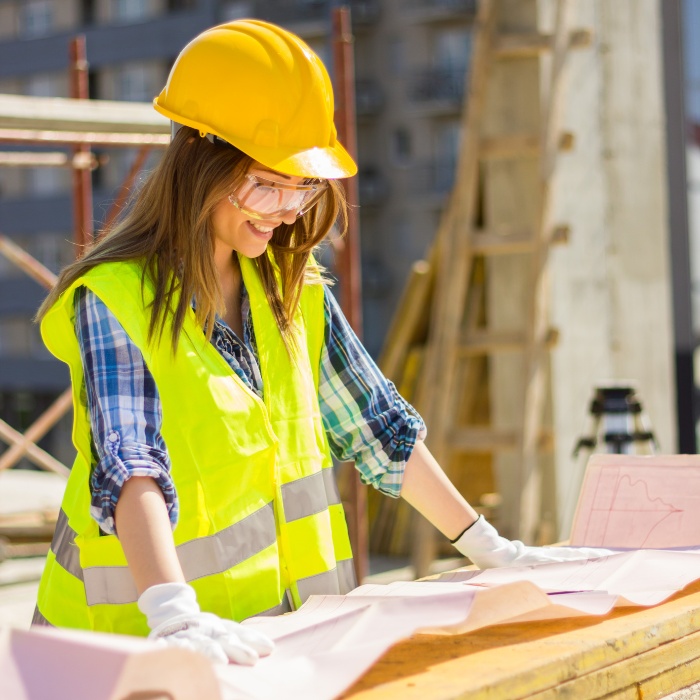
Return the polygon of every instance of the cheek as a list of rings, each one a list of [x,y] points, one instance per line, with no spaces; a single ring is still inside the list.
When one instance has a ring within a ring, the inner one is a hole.
[[[212,216],[212,224],[216,238],[230,245],[234,244],[236,238],[240,237],[240,229],[247,219],[240,211],[224,199],[215,209]]]

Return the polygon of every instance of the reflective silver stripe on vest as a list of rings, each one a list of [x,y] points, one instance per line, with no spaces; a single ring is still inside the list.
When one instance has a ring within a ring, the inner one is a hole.
[[[332,570],[297,580],[298,591],[302,604],[312,595],[339,595],[340,591],[337,571],[334,567]]]
[[[275,543],[277,538],[273,503],[272,502],[235,524],[213,535],[186,542],[176,547],[185,578],[189,581],[224,572],[246,560]]]
[[[291,593],[288,588],[285,592],[283,599],[281,603],[269,609],[251,616],[251,617],[268,616],[277,616],[294,611],[290,602],[291,597]]]
[[[326,468],[318,472],[283,485],[281,489],[286,523],[290,522],[322,512],[330,506],[341,503],[333,468]]]
[[[80,563],[80,554],[79,549],[75,542],[77,534],[69,525],[68,518],[63,509],[61,509],[58,517],[54,534],[51,545],[51,551],[54,553],[57,563],[74,576],[82,581],[83,579],[83,572]]]
[[[326,494],[329,506],[341,504],[341,500],[335,475],[335,468],[327,468],[322,470],[322,472]]]
[[[343,595],[347,594],[358,586],[353,560],[352,557],[348,559],[337,561],[337,568],[339,584],[340,594]]]
[[[131,573],[128,566],[96,566],[84,568],[84,580],[87,605],[91,606],[105,604],[122,605],[136,602],[138,598],[138,592]]]
[[[54,627],[42,614],[39,610],[37,605],[35,609],[31,623],[31,626],[39,626]]]
[[[352,558],[338,561],[335,569],[297,580],[298,591],[302,604],[312,595],[343,595],[357,587],[353,562]]]
[[[273,502],[271,502],[240,521],[213,535],[186,542],[176,548],[185,578],[189,581],[224,572],[262,551],[276,542],[276,531]],[[86,597],[88,606],[103,604],[127,604],[137,602],[138,595],[133,579],[127,566],[97,566],[84,568],[84,574]]]

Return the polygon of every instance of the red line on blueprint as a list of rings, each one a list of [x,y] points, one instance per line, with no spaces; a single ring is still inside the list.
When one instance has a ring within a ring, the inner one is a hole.
[[[602,544],[606,542],[608,525],[609,525],[609,515],[613,512],[659,512],[649,509],[634,509],[614,508],[616,499],[623,480],[627,480],[631,488],[634,488],[637,484],[641,483],[644,488],[647,500],[651,504],[658,502],[662,504],[668,508],[670,512],[651,528],[649,532],[640,546],[640,549],[645,544],[654,530],[672,514],[683,511],[671,504],[666,502],[661,498],[651,498],[649,491],[649,485],[643,478],[633,482],[631,476],[625,474],[617,481],[609,509],[596,509],[600,512],[608,512],[608,517],[605,524]]]
[[[597,502],[598,490],[603,474],[607,471],[612,470],[609,468],[604,468],[599,471],[594,494],[593,499],[594,506]],[[593,508],[589,509],[588,517],[586,527],[584,535],[584,542],[587,542],[587,536],[591,520]],[[614,470],[619,473],[619,467],[613,467]],[[607,522],[606,527],[607,529]]]

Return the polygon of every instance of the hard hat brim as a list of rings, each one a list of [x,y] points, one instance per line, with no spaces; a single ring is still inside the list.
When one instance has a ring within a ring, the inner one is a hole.
[[[219,137],[231,144],[265,166],[281,173],[289,175],[309,178],[338,179],[355,176],[358,169],[352,157],[337,140],[332,147],[316,147],[301,151],[283,147],[270,148],[261,146],[252,142],[243,140],[232,135],[213,130],[208,125],[176,115],[160,105],[158,97],[153,100],[154,109],[173,121]]]

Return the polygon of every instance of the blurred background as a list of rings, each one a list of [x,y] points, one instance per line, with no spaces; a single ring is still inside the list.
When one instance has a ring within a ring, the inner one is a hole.
[[[554,107],[548,99],[559,4],[554,0],[501,0],[495,34],[519,42],[517,51],[502,44],[491,58],[480,134],[502,140],[478,161],[476,202],[464,226],[512,240],[543,228],[543,216],[559,236],[546,256],[546,343],[535,472],[534,526],[524,535],[521,514],[522,466],[527,450],[522,434],[529,375],[521,350],[532,349],[533,247],[524,244],[493,256],[484,248],[470,254],[465,306],[473,305],[472,328],[484,342],[463,351],[470,363],[443,413],[427,405],[441,435],[448,414],[467,431],[443,450],[443,461],[458,488],[505,534],[544,543],[566,538],[588,450],[571,457],[578,438],[591,432],[589,406],[597,385],[633,385],[661,452],[697,452],[700,303],[700,0],[571,0],[567,5],[571,42],[565,83]],[[421,412],[420,377],[445,359],[429,351],[440,266],[429,253],[449,202],[472,197],[454,178],[464,150],[478,0],[350,0],[357,144],[362,336],[367,349]],[[149,103],[164,85],[175,57],[188,41],[209,26],[250,16],[280,24],[306,40],[338,80],[332,41],[332,0],[0,0],[0,94],[51,98],[70,97],[69,40],[85,36],[89,99]],[[54,403],[70,383],[67,368],[48,354],[31,319],[46,290],[0,254],[0,419],[22,434]],[[0,167],[0,233],[54,273],[75,257],[72,169],[28,166]],[[369,494],[367,536],[374,561],[407,562],[419,533],[401,504]],[[90,175],[94,229],[98,232],[140,150],[98,145]],[[541,152],[512,138],[546,133],[548,110],[555,109],[562,138],[554,170],[543,191]],[[37,443],[64,466],[73,462],[69,411]],[[400,352],[391,357],[391,334],[399,334],[413,304],[420,306]],[[45,147],[4,142],[2,152],[42,153]],[[428,558],[449,556],[450,548],[433,534]],[[410,297],[425,269],[432,270],[426,294]],[[336,250],[330,245],[322,260],[341,277]],[[152,150],[144,164],[145,172],[156,164],[160,151]],[[38,468],[25,455],[12,470]],[[610,449],[604,437],[587,450]]]

